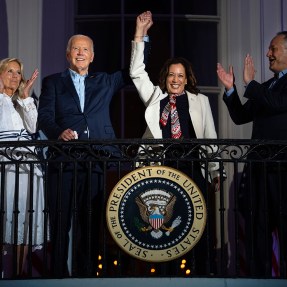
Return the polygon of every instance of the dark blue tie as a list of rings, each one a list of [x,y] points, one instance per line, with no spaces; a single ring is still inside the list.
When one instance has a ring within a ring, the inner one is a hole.
[[[279,74],[274,74],[274,78],[269,87],[269,89],[272,89],[273,87],[276,83],[279,78]]]

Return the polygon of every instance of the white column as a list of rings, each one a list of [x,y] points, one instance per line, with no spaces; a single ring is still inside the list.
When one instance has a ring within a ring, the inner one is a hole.
[[[18,58],[23,62],[25,75],[26,79],[27,79],[31,76],[34,69],[39,67],[40,74],[41,61],[41,45],[42,23],[42,0],[6,0],[7,10],[8,26],[9,48],[9,57],[14,57]],[[34,87],[34,92],[38,97],[40,93],[41,81],[41,73]]]
[[[220,12],[222,21],[219,28],[219,32],[221,36],[219,47],[219,63],[220,61],[227,70],[230,64],[233,66],[235,77],[235,84],[240,95],[243,95],[244,91],[243,72],[243,67],[244,59],[247,53],[251,54],[254,59],[258,71],[261,71],[261,46],[260,15],[260,0],[252,0],[254,1],[244,0],[239,1],[235,0],[221,0]],[[249,139],[251,136],[251,124],[236,126],[232,121],[225,105],[222,100],[222,96],[220,96],[220,109],[219,114],[221,115],[220,122],[220,137],[225,138],[245,138]],[[261,81],[260,77],[256,80]]]
[[[286,16],[287,12],[287,1],[285,1],[287,0],[283,1],[282,6],[282,30],[287,31],[287,16],[286,18],[287,14]]]
[[[263,64],[262,75],[263,81],[267,80],[274,75],[269,69],[269,62],[266,56],[267,50],[269,46],[271,40],[276,34],[276,33],[287,29],[287,0],[262,0],[262,13],[261,18],[262,40],[262,66]]]

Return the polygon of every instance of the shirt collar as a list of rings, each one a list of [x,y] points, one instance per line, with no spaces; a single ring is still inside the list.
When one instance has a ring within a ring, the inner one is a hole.
[[[76,79],[81,77],[85,78],[89,75],[87,73],[83,75],[81,75],[69,68],[70,74],[72,78],[72,79]]]
[[[278,73],[278,79],[279,79],[286,74],[287,74],[287,69],[284,70]]]

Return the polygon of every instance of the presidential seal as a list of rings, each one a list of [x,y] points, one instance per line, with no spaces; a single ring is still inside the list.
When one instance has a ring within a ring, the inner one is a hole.
[[[200,239],[205,228],[207,212],[204,197],[193,180],[183,173],[175,169],[164,166],[149,166],[137,169],[129,173],[120,180],[113,189],[108,200],[106,210],[106,218],[108,227],[112,237],[119,246],[122,249],[130,255],[138,259],[150,262],[159,262],[170,261],[183,255],[192,249]]]

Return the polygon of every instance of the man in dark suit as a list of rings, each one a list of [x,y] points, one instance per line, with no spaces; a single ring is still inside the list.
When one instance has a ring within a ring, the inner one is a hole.
[[[241,182],[239,197],[239,207],[244,217],[246,226],[246,236],[252,235],[246,239],[247,262],[250,275],[262,277],[271,276],[272,248],[272,232],[278,232],[280,248],[280,277],[286,277],[287,249],[286,250],[287,234],[287,179],[286,164],[274,164],[254,163],[245,166]],[[244,81],[246,85],[244,96],[248,101],[242,104],[234,84],[234,77],[232,65],[227,73],[219,63],[217,67],[217,72],[219,79],[225,87],[223,99],[226,104],[232,119],[237,125],[253,122],[252,139],[273,140],[287,140],[287,30],[279,33],[271,40],[267,55],[269,59],[269,69],[275,74],[273,78],[261,84],[254,80],[255,76],[255,70],[253,61],[250,55],[246,55],[244,66]],[[264,150],[260,148],[249,154],[249,159],[260,159],[260,153]],[[277,146],[269,147],[269,152],[275,155],[277,151]],[[285,154],[278,154],[277,159],[286,160]]]
[[[89,139],[114,139],[115,135],[109,115],[109,106],[114,94],[126,85],[132,83],[127,70],[122,70],[111,74],[103,73],[88,74],[89,66],[94,57],[93,44],[92,40],[84,35],[73,35],[68,42],[66,54],[70,67],[63,72],[51,75],[43,79],[42,90],[39,101],[38,123],[39,127],[49,139],[67,141],[78,139],[84,140]],[[94,221],[96,195],[100,193],[103,188],[102,168],[100,162],[88,165],[89,158],[78,163],[77,168],[71,163],[59,164],[64,158],[59,151],[59,155],[53,154],[48,167],[48,192],[51,232],[52,254],[52,276],[59,277],[66,277],[70,275],[67,266],[69,239],[69,232],[71,228],[71,218],[78,223],[73,225],[73,238],[79,239],[75,249],[78,255],[72,263],[72,276],[95,276],[96,244],[94,239],[96,227]],[[77,212],[72,213],[72,208]]]

